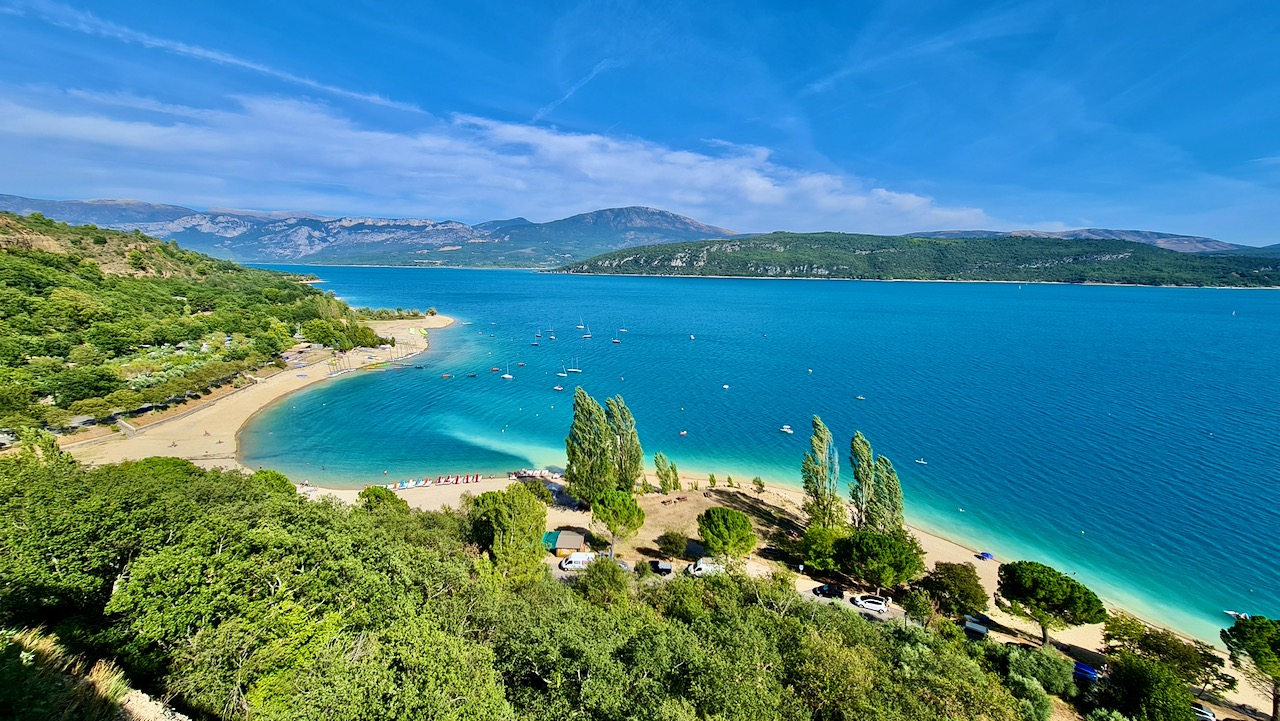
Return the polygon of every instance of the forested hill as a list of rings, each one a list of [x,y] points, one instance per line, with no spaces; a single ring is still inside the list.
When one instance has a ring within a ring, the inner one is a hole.
[[[1240,256],[1198,256],[1166,250],[1135,242],[1104,239],[1066,239],[1037,237],[948,239],[821,233],[800,234],[779,232],[749,238],[665,244],[616,251],[562,267],[560,272],[608,274],[861,279],[883,279],[1106,283],[1213,286],[1280,286],[1280,261]]]
[[[0,430],[27,427],[64,428],[78,416],[98,419],[180,401],[218,385],[242,382],[239,373],[273,362],[279,353],[295,343],[295,330],[338,347],[375,344],[380,341],[345,304],[281,273],[242,267],[142,235],[57,223],[37,214],[25,217],[0,212]]]

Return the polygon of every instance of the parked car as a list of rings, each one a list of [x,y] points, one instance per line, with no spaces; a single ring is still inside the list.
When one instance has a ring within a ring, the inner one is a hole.
[[[696,577],[725,572],[724,566],[713,558],[709,557],[702,557],[696,562],[686,568],[686,572]]]
[[[615,562],[618,566],[618,567],[624,571],[630,572],[631,568],[627,562],[620,560],[615,560]]]
[[[649,564],[654,573],[661,576],[669,575],[673,572],[673,568],[670,562],[651,560]]]
[[[560,569],[566,571],[576,571],[585,570],[588,565],[597,558],[597,554],[593,552],[574,552],[560,561],[559,566]]]
[[[889,599],[879,596],[862,594],[851,597],[851,602],[856,606],[863,609],[870,610],[880,613],[884,613],[888,610],[889,604]]]
[[[845,591],[841,586],[833,584],[824,584],[813,588],[813,595],[826,598],[844,599]]]
[[[1089,685],[1096,683],[1099,679],[1099,672],[1095,669],[1088,665],[1077,661],[1074,666],[1073,675],[1076,681]]]
[[[1191,705],[1192,711],[1198,721],[1217,721],[1216,715],[1213,710],[1198,702],[1193,702]]]

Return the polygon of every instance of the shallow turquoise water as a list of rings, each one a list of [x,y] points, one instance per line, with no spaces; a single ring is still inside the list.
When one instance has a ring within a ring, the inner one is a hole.
[[[514,271],[309,267],[337,294],[355,305],[429,307],[473,324],[432,332],[432,351],[414,360],[424,368],[359,373],[300,392],[255,417],[241,435],[243,460],[331,486],[359,486],[402,478],[561,465],[575,383],[600,399],[621,392],[637,419],[646,454],[663,451],[682,468],[797,485],[812,414],[820,414],[843,444],[859,429],[898,466],[913,523],[1007,558],[1033,558],[1073,572],[1108,600],[1210,641],[1227,620],[1223,608],[1280,616],[1280,512],[1277,508],[1280,420],[1280,294],[1275,292],[1045,285],[776,281],[558,276]],[[575,362],[584,372],[560,379],[554,373]],[[580,320],[590,326],[594,339],[581,339]],[[510,366],[510,381],[487,369]]]

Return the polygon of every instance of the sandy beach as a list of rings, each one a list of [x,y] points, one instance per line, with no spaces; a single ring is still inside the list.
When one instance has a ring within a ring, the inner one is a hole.
[[[135,419],[139,425],[132,435],[122,432],[78,442],[73,437],[63,447],[84,464],[97,465],[157,456],[180,457],[206,468],[241,468],[238,459],[238,431],[253,415],[280,399],[303,388],[337,377],[333,373],[352,372],[373,364],[406,358],[426,350],[422,336],[409,331],[417,328],[435,329],[447,327],[455,321],[451,317],[438,315],[404,320],[366,322],[379,336],[396,338],[396,346],[383,349],[357,348],[335,357],[324,357],[300,368],[293,366],[240,389],[216,391],[207,398],[191,401],[167,412],[164,418],[154,422],[145,416]]]

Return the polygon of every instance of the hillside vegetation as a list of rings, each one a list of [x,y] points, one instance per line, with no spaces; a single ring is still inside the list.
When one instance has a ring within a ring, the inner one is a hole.
[[[502,719],[636,721],[873,719],[933,721],[940,718],[1011,721],[1027,718],[983,650],[922,628],[869,622],[851,609],[801,601],[789,576],[754,580],[735,573],[699,579],[684,575],[657,582],[639,581],[605,560],[571,587],[550,577],[539,545],[547,509],[523,487],[487,494],[460,512],[418,512],[390,493],[367,495],[359,508],[306,500],[279,473],[204,471],[183,460],[158,458],[88,470],[57,451],[49,440],[34,439],[21,455],[0,460],[0,626],[46,624],[72,651],[117,662],[133,684],[201,719],[440,719],[498,721]],[[516,522],[489,512],[520,509]],[[502,546],[503,534],[519,534],[519,544]]]
[[[59,223],[35,214],[25,217],[0,212],[0,428],[61,427],[77,414],[101,418],[155,404],[173,403],[217,385],[235,381],[239,372],[264,365],[293,343],[298,328],[314,340],[345,348],[381,342],[343,303],[283,274],[238,266],[141,235]]]
[[[610,274],[806,278],[999,281],[1218,286],[1280,286],[1280,265],[1274,260],[1237,256],[1200,256],[1166,250],[1135,242],[1104,239],[1008,238],[945,239],[820,233],[804,234],[774,233],[750,238],[665,244],[617,251],[561,267],[561,272]]]

